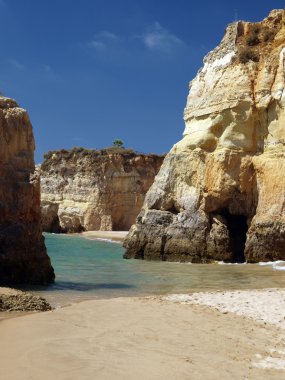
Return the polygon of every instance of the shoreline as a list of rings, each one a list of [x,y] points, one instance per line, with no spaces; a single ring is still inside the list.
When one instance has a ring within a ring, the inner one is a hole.
[[[117,242],[123,242],[125,238],[128,233],[128,231],[85,231],[77,234],[78,236],[92,240],[100,240],[119,243]]]
[[[175,378],[184,379],[206,379],[220,378],[227,379],[281,379],[285,374],[285,289],[265,289],[261,290],[222,291],[194,293],[190,295],[175,295],[140,297],[122,297],[84,301],[62,308],[40,313],[36,313],[2,320],[0,324],[1,345],[0,349],[1,373],[11,380],[20,378],[24,380],[41,378],[46,380],[52,376],[58,379],[89,379],[93,377],[103,379],[171,379]]]

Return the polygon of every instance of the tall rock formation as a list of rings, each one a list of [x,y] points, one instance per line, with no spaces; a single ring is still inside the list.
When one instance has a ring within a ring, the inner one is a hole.
[[[177,143],[166,157],[153,185],[147,194],[142,210],[124,243],[126,249],[125,258],[141,258],[152,260],[207,262],[214,260],[256,262],[262,260],[285,259],[285,52],[285,10],[274,10],[260,23],[237,22],[229,25],[221,44],[205,57],[204,65],[190,85],[190,90],[184,114],[185,128],[182,140]]]
[[[32,127],[27,112],[23,109],[18,107],[17,103],[11,99],[0,97],[0,130],[1,138],[0,163],[0,284],[31,283],[45,284],[53,281],[54,277],[53,269],[46,251],[42,234],[40,208],[40,193],[39,180],[34,173],[34,141]]]
[[[145,195],[152,183],[162,163],[164,156],[137,154],[130,150],[119,148],[111,148],[98,151],[78,148],[68,151],[64,150],[51,152],[45,155],[45,159],[41,166],[41,199],[43,223],[43,230],[51,232],[73,232],[93,230],[128,230],[135,220],[142,206]]]

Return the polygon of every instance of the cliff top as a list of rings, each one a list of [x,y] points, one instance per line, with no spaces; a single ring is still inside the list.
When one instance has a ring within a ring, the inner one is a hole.
[[[15,100],[10,98],[8,98],[2,95],[0,95],[0,109],[4,109],[13,108],[19,107],[19,106]]]
[[[218,66],[233,61],[244,64],[250,61],[258,62],[260,58],[265,55],[263,50],[271,50],[272,48],[271,44],[275,42],[279,43],[278,33],[284,24],[285,10],[279,9],[271,11],[268,16],[259,22],[236,21],[228,25],[226,29],[225,34],[220,44],[214,49],[208,53],[204,59],[204,63],[209,65],[214,63],[214,66]]]
[[[148,153],[150,154],[141,153],[129,148],[115,147],[109,147],[102,149],[89,149],[81,147],[75,147],[71,149],[65,149],[50,151],[44,154],[44,160],[41,165],[41,170],[48,171],[51,165],[54,165],[63,161],[73,163],[83,159],[87,161],[94,162],[100,162],[114,158],[119,157],[126,159],[132,159],[137,157],[160,158],[164,158],[165,154],[157,155],[159,154]]]
[[[184,118],[186,125],[184,135],[197,134],[201,130],[207,129],[209,133],[214,133],[217,138],[224,132],[228,132],[231,123],[224,118],[222,123],[219,116],[223,110],[235,110],[237,117],[242,115],[241,110],[236,109],[243,104],[261,110],[267,109],[268,105],[276,101],[283,101],[281,88],[284,88],[284,77],[283,72],[285,52],[285,10],[272,10],[267,18],[259,22],[252,22],[238,21],[229,25],[221,42],[215,49],[208,53],[204,59],[204,64],[196,76],[190,83],[190,90],[184,112]],[[202,118],[211,115],[213,120],[212,125],[205,125]],[[261,131],[260,127],[257,132],[267,137],[267,130]],[[191,147],[198,144],[191,139]],[[216,146],[225,146],[222,142]]]

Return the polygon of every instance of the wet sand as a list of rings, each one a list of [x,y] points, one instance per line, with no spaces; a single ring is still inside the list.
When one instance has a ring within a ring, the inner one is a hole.
[[[129,231],[88,231],[78,234],[82,237],[94,240],[100,239],[98,240],[104,240],[117,241],[122,242],[124,239],[128,232]]]
[[[264,379],[268,380],[285,378],[285,329],[282,330],[285,311],[280,302],[284,300],[284,290],[273,290],[270,294],[266,291],[243,291],[242,297],[243,301],[239,308],[245,310],[243,316],[226,310],[226,303],[230,307],[239,302],[240,292],[218,292],[218,297],[211,307],[203,305],[203,296],[209,301],[215,293],[200,293],[201,300],[180,299],[176,297],[121,298],[102,300],[87,301],[49,312],[35,314],[0,322],[0,350],[1,378],[8,380],[46,380],[52,378],[60,380],[115,379],[157,380],[164,379],[194,380],[207,379]],[[248,315],[244,302],[253,302],[260,311],[258,321],[256,315]],[[271,310],[280,315],[272,323],[261,319],[260,315],[270,315]],[[214,309],[221,301],[225,307],[220,311]],[[256,305],[257,293],[259,301]]]

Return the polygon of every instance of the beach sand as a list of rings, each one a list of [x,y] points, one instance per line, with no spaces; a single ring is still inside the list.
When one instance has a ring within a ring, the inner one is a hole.
[[[52,311],[0,321],[0,350],[1,380],[45,380],[49,379],[66,380],[104,379],[167,380],[250,379],[285,379],[285,332],[283,323],[285,310],[280,302],[284,302],[284,290],[266,291],[243,291],[240,309],[245,309],[243,316],[226,310],[229,303],[229,310],[240,300],[240,292],[217,292],[216,299],[213,293],[200,293],[200,302],[195,294],[193,299],[174,297],[121,298],[102,300],[87,301]],[[247,318],[245,302],[254,303],[254,309],[259,309],[258,318],[251,313]],[[272,323],[262,320],[273,310],[274,316]],[[202,305],[212,299],[214,299],[212,307]],[[219,303],[223,303],[222,311],[215,310]]]
[[[129,232],[127,231],[87,231],[79,234],[79,236],[90,239],[95,240],[103,240],[118,241],[122,242],[127,234]]]
[[[0,287],[0,295],[5,295],[9,296],[21,294],[22,292],[19,290],[11,288],[5,287]]]

